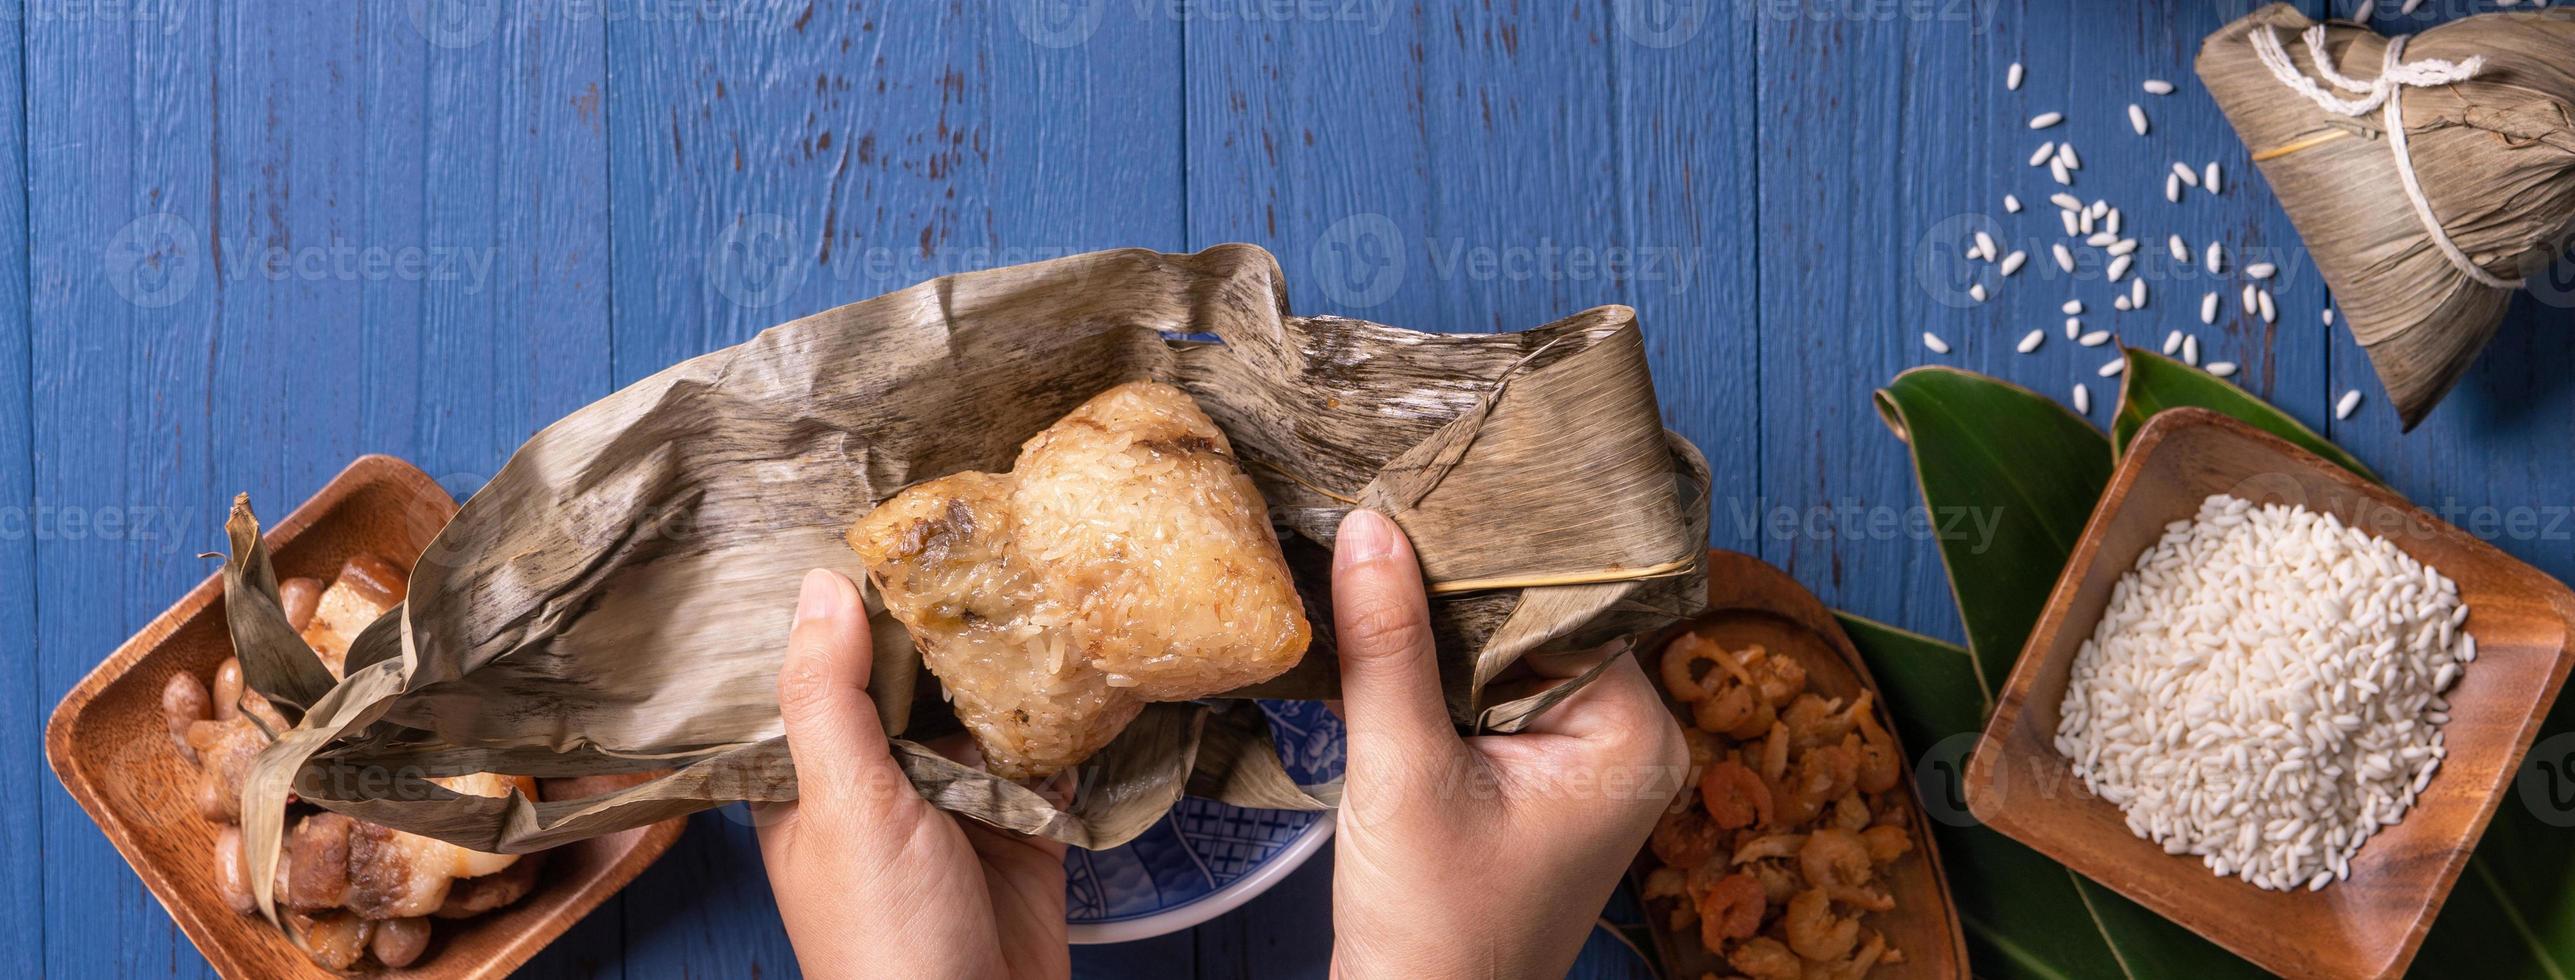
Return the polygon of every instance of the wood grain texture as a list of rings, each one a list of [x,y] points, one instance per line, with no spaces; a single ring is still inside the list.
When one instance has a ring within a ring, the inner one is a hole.
[[[223,582],[211,574],[119,648],[65,696],[44,730],[47,764],[210,962],[234,977],[333,977],[270,924],[232,911],[222,899],[212,858],[218,826],[198,815],[196,767],[171,746],[161,691],[179,673],[206,680],[235,652],[223,618]],[[434,954],[387,977],[484,978],[504,977],[614,894],[669,847],[683,825],[669,821],[550,850],[535,889],[508,907],[468,919],[434,924]],[[417,469],[390,456],[360,457],[272,529],[267,539],[279,576],[330,577],[353,556],[375,556],[409,569],[457,507],[445,491]],[[632,776],[546,781],[540,793],[580,796],[583,784],[631,782]]]
[[[2188,68],[2201,36],[2225,21],[2214,8],[2013,2],[1945,5],[1929,16],[1767,16],[1762,18],[1761,350],[1787,393],[1763,398],[1763,503],[1868,515],[1914,505],[1902,449],[1865,409],[1868,392],[1905,366],[1940,362],[1989,373],[2067,401],[2076,382],[2090,383],[2095,423],[2107,420],[2117,387],[2092,371],[2117,353],[2068,341],[2059,304],[2082,299],[2084,330],[2111,329],[2120,343],[2157,348],[2175,327],[2199,335],[2203,360],[2241,362],[2240,381],[2312,424],[2327,412],[2315,391],[2325,364],[2313,298],[2289,287],[2315,278],[2291,257],[2296,238]],[[1922,534],[1850,532],[1769,535],[1762,551],[1839,607],[1947,636],[1957,631],[1948,593]],[[2082,166],[2067,192],[2123,208],[2123,234],[2139,240],[2135,276],[2149,280],[2148,308],[2120,314],[2097,249],[2066,275],[2050,259],[2049,245],[2066,240],[2048,196],[2062,188],[2026,160],[2041,142],[2075,141]],[[2223,241],[2235,270],[2257,251],[2283,267],[2276,329],[2238,310],[2238,275],[2212,279],[2201,266],[2176,267],[2164,247],[2169,234],[2183,235],[2196,262],[2210,240]],[[2192,191],[2178,206],[2164,201],[2163,178],[2175,160],[2198,166],[2216,159],[2227,177],[2223,195]],[[2014,278],[1960,256],[1979,228],[2030,257]],[[2218,325],[2199,325],[2199,299],[2211,289],[2224,294]],[[2134,135],[2125,108],[2135,102],[2150,114],[2150,136]],[[2044,111],[2064,112],[2068,122],[2034,133],[2025,121]],[[2180,91],[2159,98],[2137,87],[2150,76],[2173,81]],[[2047,334],[2037,353],[2021,356],[2013,347],[2032,328]],[[1918,339],[1923,330],[1940,334],[1956,353],[1935,356]],[[2018,60],[2028,73],[2021,90],[2005,89],[2007,67]],[[1994,298],[1980,304],[1965,294],[1969,281],[1982,281]],[[2016,194],[2025,210],[2006,214],[2003,195]]]
[[[1099,19],[1049,20],[1053,5],[959,3],[726,5],[725,16],[620,21],[610,26],[608,115],[615,154],[615,377],[622,384],[790,318],[892,290],[936,275],[1122,245],[1181,248],[1179,24],[1120,4],[1091,4]],[[793,955],[769,902],[753,833],[741,807],[696,816],[694,833],[628,899],[635,954],[668,970],[705,975],[792,969]],[[1110,969],[1131,973],[1120,959],[1155,951],[1109,952]]]
[[[1760,109],[1747,94],[1759,91],[1757,22],[1664,0],[1618,0],[1601,13],[1612,25],[1604,41],[1609,51],[1621,221],[1630,250],[1666,254],[1664,276],[1632,278],[1621,300],[1638,308],[1667,423],[1701,448],[1714,475],[1711,545],[1750,552],[1760,551],[1760,462],[1766,430],[1759,422],[1768,374],[1762,353],[1758,263],[1760,239],[1742,230],[1755,227],[1764,161],[1755,131]]]
[[[219,546],[221,503],[239,489],[278,506],[301,498],[364,448],[402,448],[468,489],[536,425],[606,392],[608,357],[595,343],[607,335],[604,141],[594,104],[601,72],[595,23],[585,44],[578,21],[493,27],[483,35],[438,34],[400,8],[306,4],[280,9],[157,7],[148,16],[13,19],[26,36],[29,174],[28,254],[36,277],[34,499],[125,515],[129,534],[37,540],[37,586],[80,602],[36,623],[38,690],[53,697],[205,568],[189,556]],[[48,967],[73,974],[203,969],[130,874],[89,873],[101,842],[55,788],[30,786],[45,802],[46,851],[57,863],[44,884]],[[113,929],[133,942],[85,942],[95,929]]]
[[[44,872],[40,808],[33,795],[46,779],[40,749],[47,690],[40,681],[34,656],[39,595],[35,584],[33,512],[31,363],[27,266],[21,250],[27,241],[22,36],[13,27],[23,22],[24,0],[0,0],[0,46],[0,244],[0,252],[19,255],[16,261],[0,260],[0,584],[0,686],[0,792],[15,802],[0,813],[0,891],[23,898],[0,908],[0,948],[21,951],[21,969],[44,973],[43,910],[29,898],[42,895]]]
[[[2513,793],[2515,773],[2575,660],[2575,591],[2372,482],[2228,416],[2189,407],[2165,412],[2142,429],[2089,521],[2003,693],[1965,778],[1967,800],[1977,819],[2273,972],[2299,977],[2386,977],[2403,974],[2470,857],[2459,841],[2476,839]],[[2130,830],[2117,806],[2066,782],[2062,756],[2054,745],[2074,661],[2111,602],[2113,589],[2175,521],[2187,520],[2214,493],[2241,493],[2259,506],[2285,502],[2319,511],[2380,537],[2456,582],[2480,654],[2448,693],[2447,754],[2436,779],[2400,823],[2382,829],[2351,859],[2351,874],[2324,890],[2265,891],[2214,875],[2187,856],[2175,856]]]

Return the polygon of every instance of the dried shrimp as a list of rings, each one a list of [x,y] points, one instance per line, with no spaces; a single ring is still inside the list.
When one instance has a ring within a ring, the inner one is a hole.
[[[1857,980],[1879,965],[1901,962],[1904,954],[1864,919],[1896,908],[1886,875],[1914,849],[1900,752],[1869,692],[1842,700],[1808,688],[1808,672],[1795,657],[1754,644],[1734,649],[1695,631],[1668,644],[1659,665],[1660,683],[1688,714],[1689,781],[1648,839],[1658,866],[1646,875],[1642,897],[1679,932],[1695,926],[1702,942],[1735,973],[1758,980]]]

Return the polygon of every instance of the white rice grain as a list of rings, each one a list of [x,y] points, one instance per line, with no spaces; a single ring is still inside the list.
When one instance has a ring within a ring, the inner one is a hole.
[[[2224,266],[2224,252],[2220,242],[2212,241],[2206,248],[2204,252],[2204,266],[2207,272],[2213,275],[2223,274]]]
[[[2161,347],[2161,353],[2168,357],[2174,355],[2182,345],[2184,338],[2183,332],[2177,329],[2170,332]]]
[[[2357,389],[2348,389],[2337,401],[2334,414],[2337,420],[2348,419],[2360,406],[2363,396],[2361,391]]]
[[[2177,177],[2167,174],[2165,185],[2165,199],[2171,203],[2180,203],[2182,194],[2181,185]]]
[[[2069,316],[2080,315],[2084,310],[2084,304],[2078,299],[2070,299],[2061,305],[2061,312]]]
[[[2000,265],[2000,271],[2003,276],[2010,277],[2022,268],[2027,258],[2026,251],[2015,250],[2003,258]]]
[[[2219,361],[2210,363],[2206,368],[2207,372],[2216,377],[2227,378],[2237,373],[2238,367],[2234,362]]]
[[[2148,306],[2148,288],[2145,278],[2141,277],[2132,281],[2130,293],[2130,304],[2132,309],[2143,310]]]
[[[2473,658],[2473,635],[2437,629],[2465,619],[2453,583],[2383,540],[2301,507],[2208,497],[2193,519],[2175,522],[2116,584],[2099,624],[2075,656],[2054,744],[2087,789],[2121,808],[2128,828],[2172,854],[2198,857],[2211,871],[2269,889],[2318,888],[2348,877],[2350,858],[2381,827],[2398,823],[2426,788],[2445,753],[2440,727],[2448,718],[2438,689]]]
[[[2198,366],[2200,358],[2199,344],[2195,335],[2186,336],[2182,348],[2182,359],[2187,365]]]
[[[2102,365],[2097,369],[2096,374],[2101,377],[2110,377],[2118,375],[2125,369],[2125,358],[2113,360]]]
[[[2072,396],[2073,407],[2078,414],[2088,416],[2090,409],[2090,398],[2088,385],[2079,383],[2074,386]]]
[[[2119,281],[2131,267],[2133,263],[2133,256],[2125,254],[2119,254],[2111,259],[2107,272],[2108,279],[2114,282]]]
[[[2022,63],[2015,61],[2008,67],[2006,75],[2006,84],[2007,90],[2017,91],[2021,86],[2025,76],[2024,67]]]
[[[2187,265],[2192,262],[2191,253],[2184,239],[2178,234],[2171,234],[2168,239],[2168,252],[2176,263]]]
[[[2075,260],[2070,250],[2062,243],[2056,243],[2051,246],[2055,262],[2064,271],[2070,273],[2075,270]]]
[[[2182,162],[2174,162],[2171,166],[2176,177],[2186,185],[2195,188],[2200,187],[2200,177],[2197,171]]]
[[[2141,88],[2147,93],[2157,95],[2169,95],[2175,91],[2174,85],[2166,80],[2151,78],[2141,83]]]
[[[2016,346],[2017,353],[2026,354],[2034,352],[2043,344],[2045,337],[2045,330],[2034,329],[2028,332]]]
[[[1971,283],[1968,292],[1970,297],[1974,302],[1983,303],[1988,299],[1989,294],[1983,283]]]
[[[1934,353],[1944,355],[1951,352],[1950,344],[1935,334],[1927,331],[1921,334],[1922,344]]]
[[[2061,162],[2070,170],[2080,170],[2082,165],[2070,140],[2059,144],[2057,155],[2057,159]]]
[[[2256,262],[2246,266],[2243,273],[2250,278],[2261,280],[2271,279],[2276,273],[2277,269],[2275,264],[2268,262]]]
[[[2260,290],[2257,295],[2260,316],[2266,324],[2277,323],[2277,311],[2273,294],[2268,290]]]
[[[2209,161],[2205,166],[2203,177],[2203,183],[2206,190],[2213,195],[2222,193],[2221,172],[2217,161]]]
[[[2045,112],[2031,118],[2028,123],[2028,127],[2033,130],[2043,130],[2057,125],[2063,121],[2065,117],[2061,112]]]
[[[2107,343],[2111,338],[2111,332],[2104,330],[2095,330],[2082,335],[2078,341],[2083,347],[2098,347]]]
[[[2149,122],[2144,110],[2138,104],[2130,103],[2127,108],[2129,118],[2133,131],[2140,136],[2146,136],[2149,131]]]
[[[2219,304],[2219,294],[2213,291],[2206,294],[2201,305],[2200,318],[2204,325],[2214,324],[2217,320]]]
[[[2003,206],[2007,213],[2019,213],[2022,209],[2021,201],[2014,195],[2006,194],[2003,199]]]
[[[2083,325],[2079,318],[2070,317],[2065,320],[2064,325],[2065,336],[2069,339],[2077,339],[2083,331]]]
[[[2044,142],[2030,156],[2027,162],[2029,166],[2034,167],[2042,166],[2054,158],[2055,144],[2053,140]]]

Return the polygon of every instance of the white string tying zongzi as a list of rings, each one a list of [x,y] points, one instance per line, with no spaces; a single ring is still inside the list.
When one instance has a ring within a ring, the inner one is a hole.
[[[2516,290],[2524,286],[2521,279],[2506,280],[2486,272],[2452,241],[2440,223],[2422,189],[2411,157],[2402,115],[2401,88],[2448,85],[2475,77],[2485,67],[2482,55],[2455,64],[2441,58],[2402,62],[2407,35],[2388,36],[2379,77],[2365,83],[2340,73],[2326,47],[2326,26],[2318,23],[2301,35],[2319,74],[2336,87],[2363,96],[2349,100],[2326,90],[2297,70],[2273,28],[2263,27],[2248,35],[2257,58],[2282,84],[2328,111],[2347,116],[2359,116],[2374,110],[2382,112],[2401,187],[2433,244],[2459,270],[2473,281],[2497,289]]]

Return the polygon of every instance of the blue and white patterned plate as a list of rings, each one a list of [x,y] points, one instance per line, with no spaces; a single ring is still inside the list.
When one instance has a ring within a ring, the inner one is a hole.
[[[1330,837],[1334,825],[1329,813],[1241,809],[1201,798],[1183,797],[1162,820],[1122,847],[1102,851],[1070,850],[1066,856],[1068,939],[1079,944],[1117,943],[1158,936],[1195,926],[1243,904],[1295,870]],[[1338,717],[1316,701],[1258,701],[1267,716],[1287,772],[1300,783],[1310,784],[1342,775],[1345,731]]]

